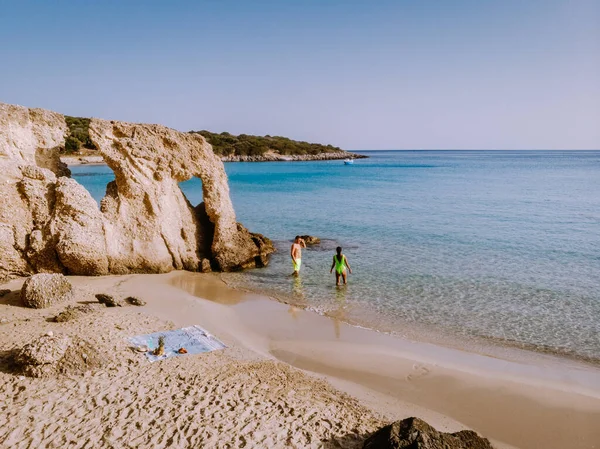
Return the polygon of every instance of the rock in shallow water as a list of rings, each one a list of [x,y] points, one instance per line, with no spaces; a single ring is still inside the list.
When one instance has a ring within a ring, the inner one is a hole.
[[[308,235],[303,235],[301,236],[300,236],[305,242],[306,245],[315,245],[321,243],[321,239],[317,237]]]
[[[475,432],[466,430],[450,434],[438,431],[428,424],[420,419],[412,417],[391,424],[380,429],[365,441],[362,449],[493,449],[490,443],[487,439],[481,437]]]
[[[70,299],[72,292],[72,286],[66,277],[61,274],[54,274],[43,273],[36,274],[27,279],[23,285],[21,291],[21,299],[23,304],[27,307],[39,309],[47,307]]]

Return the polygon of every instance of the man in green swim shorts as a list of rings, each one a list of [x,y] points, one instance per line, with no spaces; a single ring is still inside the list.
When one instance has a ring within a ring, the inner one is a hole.
[[[294,269],[293,276],[298,276],[300,271],[301,263],[301,249],[306,247],[305,241],[299,236],[296,236],[293,243],[291,247],[291,256],[293,264]]]
[[[333,262],[330,270],[330,274],[335,267],[336,273],[336,286],[340,286],[340,277],[342,278],[345,285],[347,284],[347,277],[346,268],[348,268],[350,274],[352,271],[348,263],[346,256],[342,254],[342,248],[338,246],[336,249],[337,254],[333,256]]]

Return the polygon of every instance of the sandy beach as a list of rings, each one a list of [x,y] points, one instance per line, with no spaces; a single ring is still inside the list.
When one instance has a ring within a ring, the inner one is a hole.
[[[20,279],[1,286],[13,290],[0,300],[2,366],[0,394],[0,447],[137,447],[361,447],[366,436],[384,424],[411,416],[418,416],[444,432],[472,428],[488,438],[496,448],[600,448],[600,372],[597,367],[511,349],[500,357],[481,354],[406,340],[355,327],[254,294],[233,290],[224,285],[217,275],[175,272],[164,275],[137,275],[98,277],[69,277],[76,291],[71,305],[88,302],[95,311],[67,324],[48,321],[69,304],[36,311],[19,306]],[[102,369],[84,375],[33,379],[13,374],[6,354],[48,331],[82,337],[104,352],[110,360]],[[132,351],[126,339],[135,335],[177,328],[194,324],[202,326],[229,346],[225,350],[149,363],[143,355]],[[95,304],[95,293],[106,293],[119,297],[134,295],[147,302],[147,306],[107,308]]]

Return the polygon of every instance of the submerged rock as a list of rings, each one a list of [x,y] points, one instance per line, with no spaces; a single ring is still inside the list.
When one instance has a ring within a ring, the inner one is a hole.
[[[411,417],[391,424],[380,429],[367,439],[363,445],[363,449],[493,449],[490,443],[487,439],[481,437],[475,432],[467,430],[454,433],[444,433],[438,431],[425,422],[415,417]]]
[[[250,232],[237,222],[229,194],[229,188],[223,164],[203,137],[197,134],[183,133],[158,125],[134,124],[94,119],[90,121],[89,135],[100,154],[115,174],[115,181],[108,184],[100,209],[89,193],[70,176],[68,169],[59,159],[59,150],[64,147],[67,126],[63,115],[48,111],[0,104],[0,282],[11,277],[41,272],[87,275],[166,272],[174,269],[201,270],[203,258],[216,269],[227,271],[266,265],[269,255],[274,249],[268,238]],[[202,179],[204,202],[193,208],[177,184],[197,176]]]
[[[61,274],[56,274],[43,273],[36,274],[27,279],[24,283],[21,290],[21,299],[23,304],[27,307],[39,309],[47,307],[70,299],[72,294],[72,286],[66,277]]]

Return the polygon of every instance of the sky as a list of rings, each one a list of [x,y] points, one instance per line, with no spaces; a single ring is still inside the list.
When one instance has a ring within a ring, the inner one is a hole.
[[[0,102],[51,109],[69,115],[163,124],[176,129],[286,136],[296,139],[336,145],[348,150],[381,149],[600,149],[600,0],[261,0],[157,1],[151,0],[55,1],[0,0]]]

